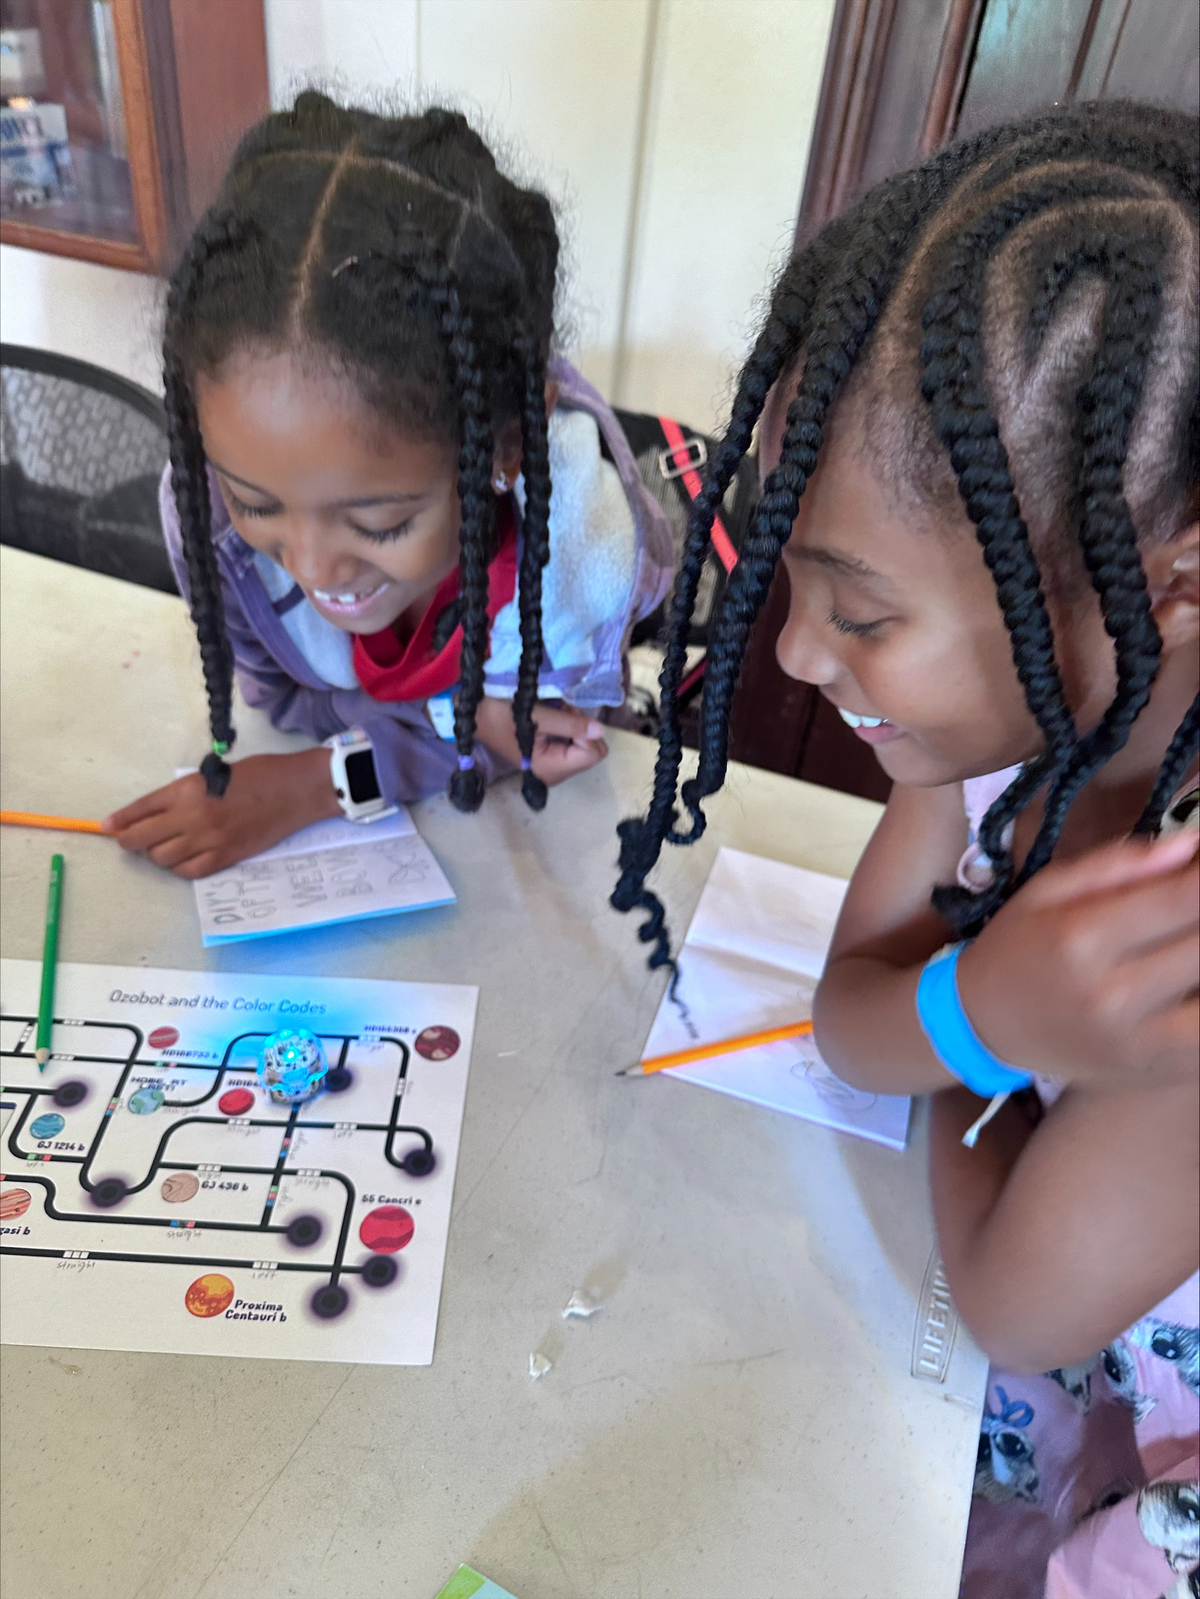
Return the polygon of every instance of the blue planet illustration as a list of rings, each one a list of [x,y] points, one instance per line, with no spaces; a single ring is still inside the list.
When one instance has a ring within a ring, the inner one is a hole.
[[[47,1140],[56,1137],[61,1131],[65,1124],[64,1119],[61,1115],[54,1113],[47,1113],[38,1117],[32,1122],[30,1130],[34,1138],[40,1140]]]
[[[137,1115],[148,1115],[160,1108],[164,1102],[164,1094],[161,1089],[153,1087],[147,1087],[135,1091],[130,1097],[127,1103],[129,1111]]]

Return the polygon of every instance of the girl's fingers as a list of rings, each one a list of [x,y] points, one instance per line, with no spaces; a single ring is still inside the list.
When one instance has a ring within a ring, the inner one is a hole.
[[[533,719],[539,734],[564,736],[569,738],[594,740],[603,737],[603,725],[583,712],[571,707],[538,703],[533,712]]]
[[[173,867],[174,874],[184,879],[193,880],[206,877],[220,869],[220,858],[215,850],[209,849],[193,855]]]
[[[1160,946],[1174,941],[1196,927],[1197,905],[1200,900],[1200,868],[1193,867],[1165,876],[1156,876],[1118,891],[1108,903],[1096,907],[1095,914],[1106,916],[1111,925],[1111,936],[1105,939],[1114,958],[1141,952],[1151,955]]]
[[[121,847],[129,852],[150,854],[159,847],[182,835],[185,825],[176,812],[169,811],[154,814],[147,818],[123,829],[117,835],[117,840]]]
[[[1116,889],[1181,868],[1192,858],[1200,844],[1200,833],[1189,830],[1158,841],[1124,840],[1092,851],[1072,861],[1046,868],[1022,891],[1044,906]]]
[[[158,866],[174,870],[182,863],[197,855],[198,845],[195,837],[184,834],[178,834],[161,843],[146,850],[147,857]]]
[[[166,812],[178,801],[180,784],[191,782],[190,777],[182,779],[144,796],[101,820],[100,826],[105,833],[121,833],[130,827],[152,816]]]
[[[1128,996],[1130,1014],[1138,1018],[1145,1018],[1178,1005],[1194,994],[1200,985],[1200,931],[1192,931],[1157,949],[1134,960],[1122,963],[1113,974],[1113,983]]]

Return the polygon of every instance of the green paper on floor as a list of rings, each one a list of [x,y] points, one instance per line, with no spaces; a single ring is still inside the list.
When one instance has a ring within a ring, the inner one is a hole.
[[[514,1599],[513,1595],[467,1565],[461,1565],[438,1595],[436,1599]]]

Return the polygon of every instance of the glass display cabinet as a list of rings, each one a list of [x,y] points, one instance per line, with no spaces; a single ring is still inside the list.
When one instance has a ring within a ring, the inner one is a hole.
[[[240,135],[270,107],[262,0],[0,0],[0,241],[144,272],[162,271],[213,194]]]

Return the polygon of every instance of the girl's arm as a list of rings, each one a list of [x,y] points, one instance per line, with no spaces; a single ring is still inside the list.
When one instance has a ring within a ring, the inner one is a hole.
[[[1116,843],[1044,869],[1007,902],[958,961],[958,986],[964,1008],[980,1039],[995,1055],[1021,1069],[1095,1087],[1116,1088],[1190,1080],[1197,1053],[1195,994],[1200,973],[1196,909],[1199,885],[1193,832],[1149,844],[1141,840]],[[878,1092],[918,1092],[949,1086],[955,1081],[937,1060],[918,1022],[914,998],[923,965],[948,937],[948,927],[927,905],[933,884],[951,880],[965,832],[957,785],[940,790],[896,790],[851,883],[813,1010],[818,1042],[828,1063],[848,1081]]]
[[[963,1148],[960,1137],[984,1106],[962,1087],[936,1096],[932,1106],[931,1177],[936,1223],[946,1272],[956,1304],[971,1331],[993,1360],[1013,1370],[1040,1372],[1086,1360],[1188,1278],[1197,1266],[1200,1232],[1197,1196],[1200,1103],[1195,1066],[1190,1080],[1165,1087],[1100,1094],[1068,1090],[1035,1130],[1011,1101],[984,1130],[974,1151]]]
[[[935,885],[953,880],[957,863],[967,846],[968,834],[960,784],[937,789],[894,787],[883,816],[855,870],[844,901],[814,1005],[815,1034],[825,1061],[847,1082],[874,1092],[919,1093],[947,1087],[955,1081],[936,1058],[917,1020],[915,990],[924,963],[952,937],[950,929],[929,903]]]

